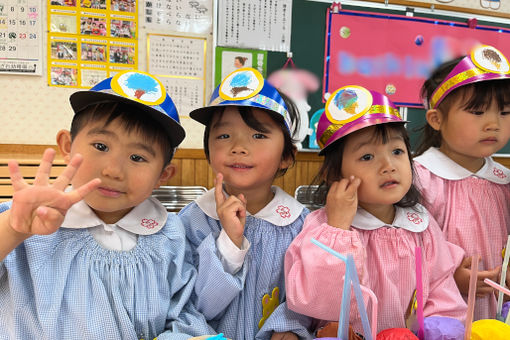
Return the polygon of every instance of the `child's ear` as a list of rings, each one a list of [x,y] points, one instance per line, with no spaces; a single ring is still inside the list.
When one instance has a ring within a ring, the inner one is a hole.
[[[71,147],[72,142],[70,132],[69,130],[61,130],[57,133],[56,140],[57,144],[66,164],[69,163],[70,159]]]
[[[293,148],[292,152],[293,154],[293,158],[292,156],[288,156],[286,159],[282,158],[280,165],[280,170],[287,169],[293,166],[294,165],[297,151],[297,149],[295,145],[293,145],[292,148]]]
[[[177,170],[175,165],[171,164],[167,164],[169,165],[165,166],[161,173],[160,177],[154,189],[158,188],[159,186],[164,185],[174,176]]]
[[[431,109],[426,112],[426,119],[428,123],[434,130],[439,131],[442,123],[443,119],[441,112],[436,109]]]

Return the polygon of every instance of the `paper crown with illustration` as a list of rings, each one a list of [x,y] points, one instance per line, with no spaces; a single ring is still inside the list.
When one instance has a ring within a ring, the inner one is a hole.
[[[369,90],[363,87],[355,85],[350,85],[339,88],[331,94],[326,103],[324,112],[321,116],[318,123],[316,136],[318,144],[321,149],[320,154],[333,143],[343,137],[351,133],[366,127],[386,123],[406,123],[402,119],[396,106],[384,95],[378,92]]]
[[[160,123],[168,135],[174,148],[181,143],[185,136],[185,132],[180,122],[177,110],[172,100],[167,93],[162,83],[155,77],[147,73],[137,70],[128,70],[119,73],[98,83],[88,91],[80,91],[73,93],[70,97],[70,102],[74,111],[78,112],[91,105],[103,103],[124,103],[135,107],[140,110],[141,119],[145,114]]]
[[[453,69],[439,85],[429,99],[428,108],[435,110],[447,95],[456,88],[477,82],[510,78],[510,65],[506,57],[498,50],[492,46],[484,45],[480,45],[472,49],[471,53],[463,58]]]
[[[260,72],[252,68],[241,68],[234,71],[224,78],[214,91],[207,106],[193,110],[190,114],[190,117],[199,122],[206,125],[208,124],[212,114],[218,107],[233,106],[241,106],[252,107],[262,109],[269,113],[277,119],[282,120],[291,132],[291,122],[286,104],[278,91],[264,79]]]

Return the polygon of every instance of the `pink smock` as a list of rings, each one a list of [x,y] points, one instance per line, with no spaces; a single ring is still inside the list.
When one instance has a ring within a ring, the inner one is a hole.
[[[416,184],[424,198],[424,204],[439,225],[448,241],[457,245],[464,249],[466,256],[471,256],[477,253],[481,259],[478,266],[479,271],[491,270],[503,264],[502,251],[506,244],[510,226],[510,170],[495,162],[490,157],[485,159],[485,164],[477,173],[473,173],[457,164],[436,148],[431,148],[422,155],[414,159],[417,176]],[[474,320],[496,318],[497,299],[495,293],[475,299]],[[463,297],[467,302],[467,296]]]
[[[323,320],[335,321],[339,319],[345,265],[342,261],[315,245],[310,240],[314,238],[341,254],[352,254],[361,284],[371,289],[378,298],[378,331],[395,327],[405,327],[405,314],[416,288],[415,261],[415,247],[421,247],[423,259],[424,316],[434,315],[451,317],[464,321],[467,307],[458,290],[452,275],[463,257],[463,251],[454,245],[447,243],[434,219],[430,217],[425,208],[418,204],[413,208],[397,208],[393,225],[387,225],[359,207],[350,229],[345,230],[328,225],[326,213],[324,208],[315,211],[306,217],[302,232],[294,239],[286,253],[285,264],[287,301],[289,308],[299,313]],[[351,303],[351,315],[350,322],[356,331],[362,331],[362,326],[354,299]]]

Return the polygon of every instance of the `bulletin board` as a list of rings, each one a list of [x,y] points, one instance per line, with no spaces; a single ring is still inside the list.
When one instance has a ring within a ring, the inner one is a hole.
[[[326,13],[331,4],[322,2],[310,1],[293,1],[291,50],[293,54],[293,61],[297,67],[306,69],[314,73],[319,79],[323,78],[325,52],[324,48],[325,44],[326,30]],[[421,108],[410,108],[408,111],[408,118],[412,122],[407,126],[410,133],[412,147],[416,146],[420,133],[417,129],[425,123],[424,110]],[[268,52],[268,75],[283,66],[287,58],[285,54],[276,54],[273,52]],[[406,15],[401,11],[370,8],[363,8],[354,6],[342,5],[342,10],[360,11],[393,15]],[[322,89],[308,96],[308,102],[311,107],[310,115],[320,109],[324,107],[322,95]],[[415,17],[421,17],[425,19],[437,19],[454,21],[460,23],[465,24],[466,20],[461,18],[438,16],[423,13],[417,14],[415,12]],[[510,29],[510,24],[498,24],[496,25],[492,22],[485,22],[478,19],[478,25],[485,26],[497,26],[503,29]],[[507,144],[497,156],[506,156],[510,157],[510,144]]]

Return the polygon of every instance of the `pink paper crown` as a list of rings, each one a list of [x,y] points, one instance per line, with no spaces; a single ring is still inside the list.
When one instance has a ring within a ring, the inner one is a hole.
[[[385,123],[392,123],[394,122],[405,123],[402,119],[396,106],[384,95],[374,91],[370,91],[360,86],[352,85],[339,88],[328,99],[326,104],[324,113],[320,117],[316,133],[318,145],[320,146],[321,150],[319,154],[323,153],[324,149],[337,140],[353,132],[369,126]]]
[[[506,57],[498,50],[491,46],[485,45],[481,45],[474,48],[469,55],[465,56],[454,68],[432,94],[430,100],[430,108],[436,109],[445,97],[453,90],[459,87],[476,82],[510,78],[510,66]]]

